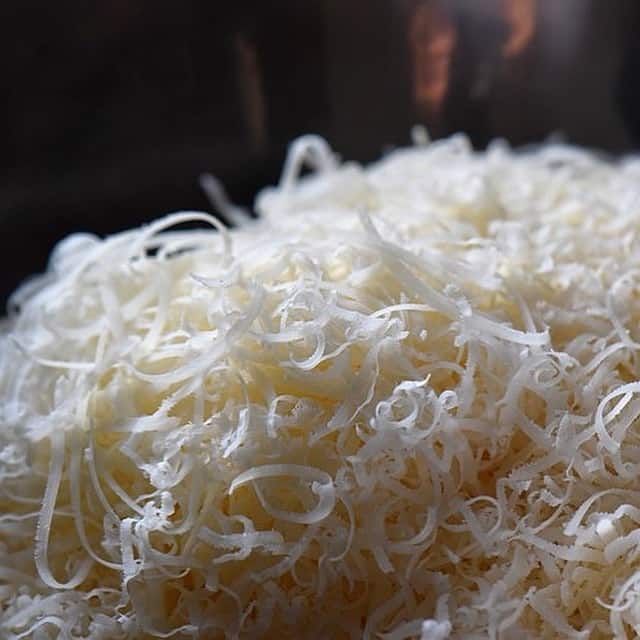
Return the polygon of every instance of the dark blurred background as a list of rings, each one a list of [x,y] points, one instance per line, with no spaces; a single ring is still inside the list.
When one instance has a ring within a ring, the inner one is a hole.
[[[425,124],[434,138],[465,130],[478,148],[497,135],[518,144],[539,141],[551,134],[562,134],[568,141],[617,153],[640,147],[640,1],[632,0],[280,0],[221,2],[217,0],[106,0],[89,3],[78,0],[4,0],[0,7],[0,64],[3,96],[0,105],[0,213],[2,240],[0,271],[0,305],[26,275],[43,269],[54,242],[74,230],[88,230],[104,234],[137,225],[172,210],[210,208],[197,183],[202,171],[218,175],[235,201],[249,206],[258,188],[277,180],[289,139],[311,131],[323,135],[345,158],[368,162],[391,147],[408,143],[412,124]]]

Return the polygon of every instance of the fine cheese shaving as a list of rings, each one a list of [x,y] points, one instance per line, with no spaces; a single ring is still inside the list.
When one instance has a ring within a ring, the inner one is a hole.
[[[106,239],[77,233],[55,247],[47,272],[17,290],[0,333],[0,635],[4,638],[277,638],[403,640],[562,638],[631,638],[640,636],[640,268],[640,159],[609,161],[585,150],[554,144],[519,153],[501,141],[475,153],[463,135],[432,143],[418,130],[415,148],[397,150],[369,168],[340,162],[322,138],[307,135],[292,145],[279,186],[263,190],[257,200],[258,221],[231,203],[215,178],[203,175],[202,185],[221,214],[239,227],[230,231],[208,213],[181,212]],[[182,223],[199,223],[207,228],[175,230]]]

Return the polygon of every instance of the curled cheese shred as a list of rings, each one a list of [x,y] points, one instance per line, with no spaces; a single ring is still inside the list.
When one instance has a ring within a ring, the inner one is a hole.
[[[292,143],[279,185],[258,194],[258,221],[230,203],[217,179],[203,175],[201,183],[218,212],[237,227],[230,230],[206,212],[179,212],[105,239],[77,233],[55,247],[46,274],[28,282],[11,297],[10,316],[0,324],[0,638],[163,638],[384,638],[388,640],[433,640],[449,638],[635,638],[640,630],[640,294],[640,160],[608,161],[581,149],[551,144],[522,153],[497,142],[479,154],[463,136],[433,142],[416,129],[416,148],[397,150],[370,167],[341,163],[322,138],[308,135]]]
[[[65,440],[64,433],[56,430],[51,437],[51,453],[49,475],[43,498],[43,503],[38,519],[34,547],[34,558],[36,568],[41,579],[51,589],[73,589],[85,580],[91,568],[92,557],[85,557],[75,573],[66,583],[59,582],[52,574],[49,563],[48,556],[54,509],[61,482],[65,453]]]
[[[311,491],[319,497],[318,505],[310,511],[304,513],[288,512],[271,506],[256,483],[254,486],[262,507],[275,518],[295,523],[309,525],[323,520],[333,511],[335,504],[335,492],[331,476],[324,471],[300,465],[279,464],[277,465],[266,465],[249,469],[238,476],[233,480],[229,488],[229,493],[233,493],[239,487],[249,482],[254,482],[263,478],[282,477],[298,478],[306,481],[311,482]]]

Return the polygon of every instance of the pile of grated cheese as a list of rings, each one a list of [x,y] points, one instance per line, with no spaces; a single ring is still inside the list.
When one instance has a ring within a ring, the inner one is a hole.
[[[0,339],[0,637],[10,639],[228,638],[430,640],[488,638],[633,638],[640,632],[640,158],[609,162],[583,150],[555,144],[516,154],[504,142],[474,153],[463,136],[394,152],[369,168],[340,163],[321,139],[307,135],[292,146],[280,184],[257,197],[261,220],[229,232],[207,214],[185,212],[103,240],[87,234],[73,235],[56,246],[47,272],[18,290]],[[209,223],[216,229],[175,230],[186,221]],[[306,162],[316,173],[298,178]]]

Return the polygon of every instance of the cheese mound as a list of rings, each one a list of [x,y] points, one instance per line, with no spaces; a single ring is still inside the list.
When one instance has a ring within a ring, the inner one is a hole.
[[[631,638],[640,635],[640,159],[606,160],[586,151],[557,144],[515,153],[504,142],[474,153],[463,136],[394,152],[369,168],[340,163],[321,139],[308,135],[292,145],[280,186],[263,191],[256,202],[262,220],[229,232],[207,213],[172,214],[147,226],[101,240],[87,233],[70,236],[55,248],[46,274],[25,284],[14,296],[0,342],[0,636],[4,638],[219,638],[437,640],[448,638]],[[315,171],[300,179],[304,163]]]

